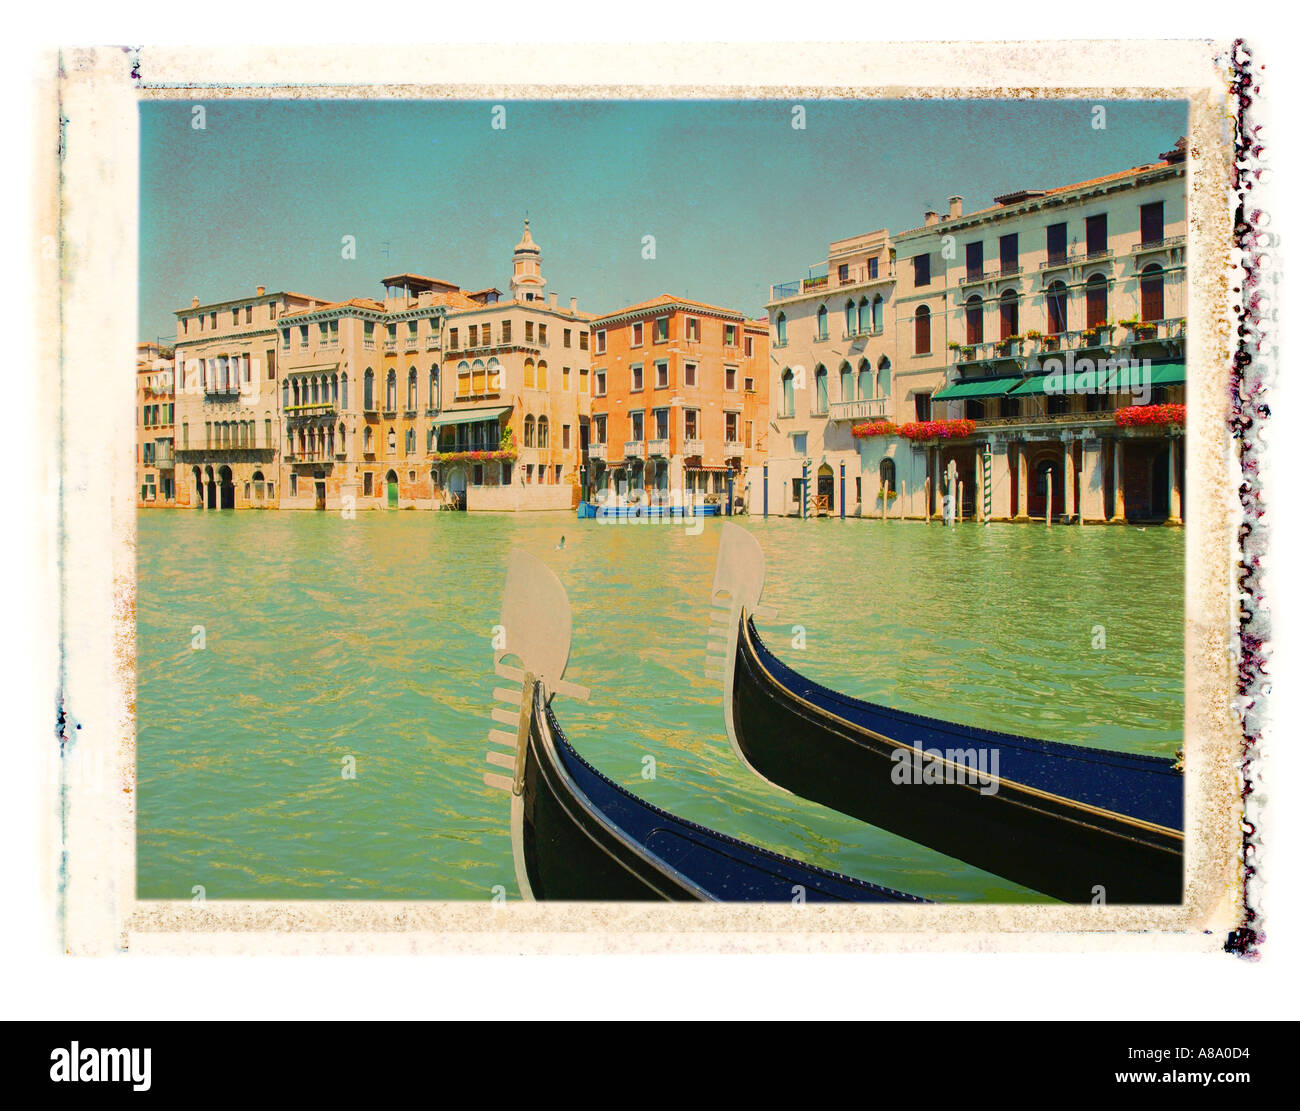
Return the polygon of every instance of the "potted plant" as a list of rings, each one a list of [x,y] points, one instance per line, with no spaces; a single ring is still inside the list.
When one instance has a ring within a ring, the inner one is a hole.
[[[995,349],[998,355],[1004,356],[1018,353],[1018,346],[1023,337],[1019,335],[1012,335],[1001,340],[997,341]]]
[[[1131,318],[1119,322],[1131,331],[1135,339],[1141,341],[1155,338],[1156,332],[1156,326],[1154,322],[1149,322],[1136,318]]]

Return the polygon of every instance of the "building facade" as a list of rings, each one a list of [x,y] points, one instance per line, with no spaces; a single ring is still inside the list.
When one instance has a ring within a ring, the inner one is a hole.
[[[594,501],[620,496],[669,502],[679,497],[683,504],[745,498],[744,479],[767,451],[769,404],[768,337],[766,322],[747,320],[743,313],[666,294],[594,319],[593,386],[587,496]]]
[[[362,509],[449,508],[476,510],[570,509],[577,503],[590,404],[590,319],[572,300],[562,309],[541,273],[541,252],[525,222],[524,237],[515,249],[509,300],[496,289],[466,290],[449,281],[406,273],[383,278],[384,297],[333,302],[294,293],[267,294],[260,286],[256,297],[178,311],[177,364],[185,384],[178,414],[182,471],[177,504],[208,508]]]
[[[933,422],[902,438],[882,425],[860,427],[864,481],[892,477],[899,500],[893,513],[916,517],[946,512],[995,521],[1053,518],[1072,522],[1181,521],[1182,406],[1185,401],[1186,211],[1184,151],[1182,141],[1155,163],[1053,190],[1024,189],[994,198],[993,206],[963,215],[961,197],[950,198],[948,214],[925,213],[925,225],[897,236],[896,327],[898,342],[896,406],[882,418],[896,424]],[[1148,407],[1135,420],[1133,406]]]
[[[155,343],[140,343],[137,350],[136,433],[137,507],[170,507],[175,505],[175,456],[174,452],[175,386],[172,351]]]
[[[851,435],[854,425],[865,420],[886,418],[898,410],[897,400],[906,393],[907,381],[897,381],[893,299],[894,277],[893,251],[887,230],[879,230],[829,244],[825,272],[772,287],[768,305],[773,428],[765,464],[750,470],[751,512],[796,516],[863,516],[876,512],[875,485],[864,481],[859,441]]]

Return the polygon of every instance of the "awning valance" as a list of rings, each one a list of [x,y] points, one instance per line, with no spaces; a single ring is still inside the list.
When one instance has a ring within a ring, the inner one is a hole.
[[[953,400],[967,398],[999,396],[1007,394],[1023,380],[1017,378],[987,378],[959,381],[943,388],[933,395],[933,400]]]
[[[433,419],[432,424],[437,427],[442,427],[476,423],[498,419],[510,410],[510,406],[459,411],[441,414]]]

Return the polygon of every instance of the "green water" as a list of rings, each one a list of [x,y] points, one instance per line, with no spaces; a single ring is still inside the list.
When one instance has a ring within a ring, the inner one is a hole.
[[[441,513],[239,513],[154,510],[140,514],[138,530],[138,895],[185,900],[200,883],[209,899],[486,899],[498,883],[516,897],[506,796],[482,783],[493,686],[491,641],[509,549],[517,544],[546,560],[566,585],[575,618],[569,677],[593,688],[589,705],[559,698],[556,709],[574,745],[597,767],[635,793],[679,815],[805,860],[927,897],[945,900],[1040,900],[1016,885],[769,787],[737,763],[724,738],[719,684],[705,677],[706,610],[721,523],[708,520],[694,537],[679,525],[579,522],[570,515],[485,516]],[[943,527],[909,522],[745,520],[765,547],[768,575],[764,598],[780,615],[761,627],[773,649],[807,674],[842,690],[928,715],[1061,741],[1171,755],[1182,738],[1182,530],[1018,525]],[[205,627],[206,648],[192,649],[196,624]],[[646,755],[655,759],[656,778],[641,778]],[[791,646],[794,624],[805,629],[803,649]],[[356,778],[342,777],[344,758],[355,758]]]

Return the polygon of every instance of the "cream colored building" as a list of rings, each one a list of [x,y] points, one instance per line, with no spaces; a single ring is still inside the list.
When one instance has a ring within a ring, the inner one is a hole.
[[[859,442],[850,434],[855,423],[895,413],[900,400],[893,318],[894,263],[888,231],[879,230],[829,244],[825,272],[772,287],[768,306],[771,388],[767,462],[748,469],[749,513],[796,516],[859,516],[874,513],[875,484],[864,480]]]
[[[1003,520],[1052,517],[1070,521],[1181,520],[1182,424],[1125,427],[1115,413],[1135,404],[1185,401],[1184,328],[1186,309],[1186,179],[1182,141],[1156,162],[1069,186],[1011,191],[977,212],[964,213],[962,197],[952,197],[947,214],[926,213],[924,226],[895,236],[897,256],[895,408],[882,415],[891,420],[969,419],[975,431],[957,438],[914,440],[878,436],[863,441],[864,486],[878,453],[892,453],[899,497],[895,512],[914,517],[959,508],[963,517]],[[1137,361],[1135,386],[1126,364]]]

